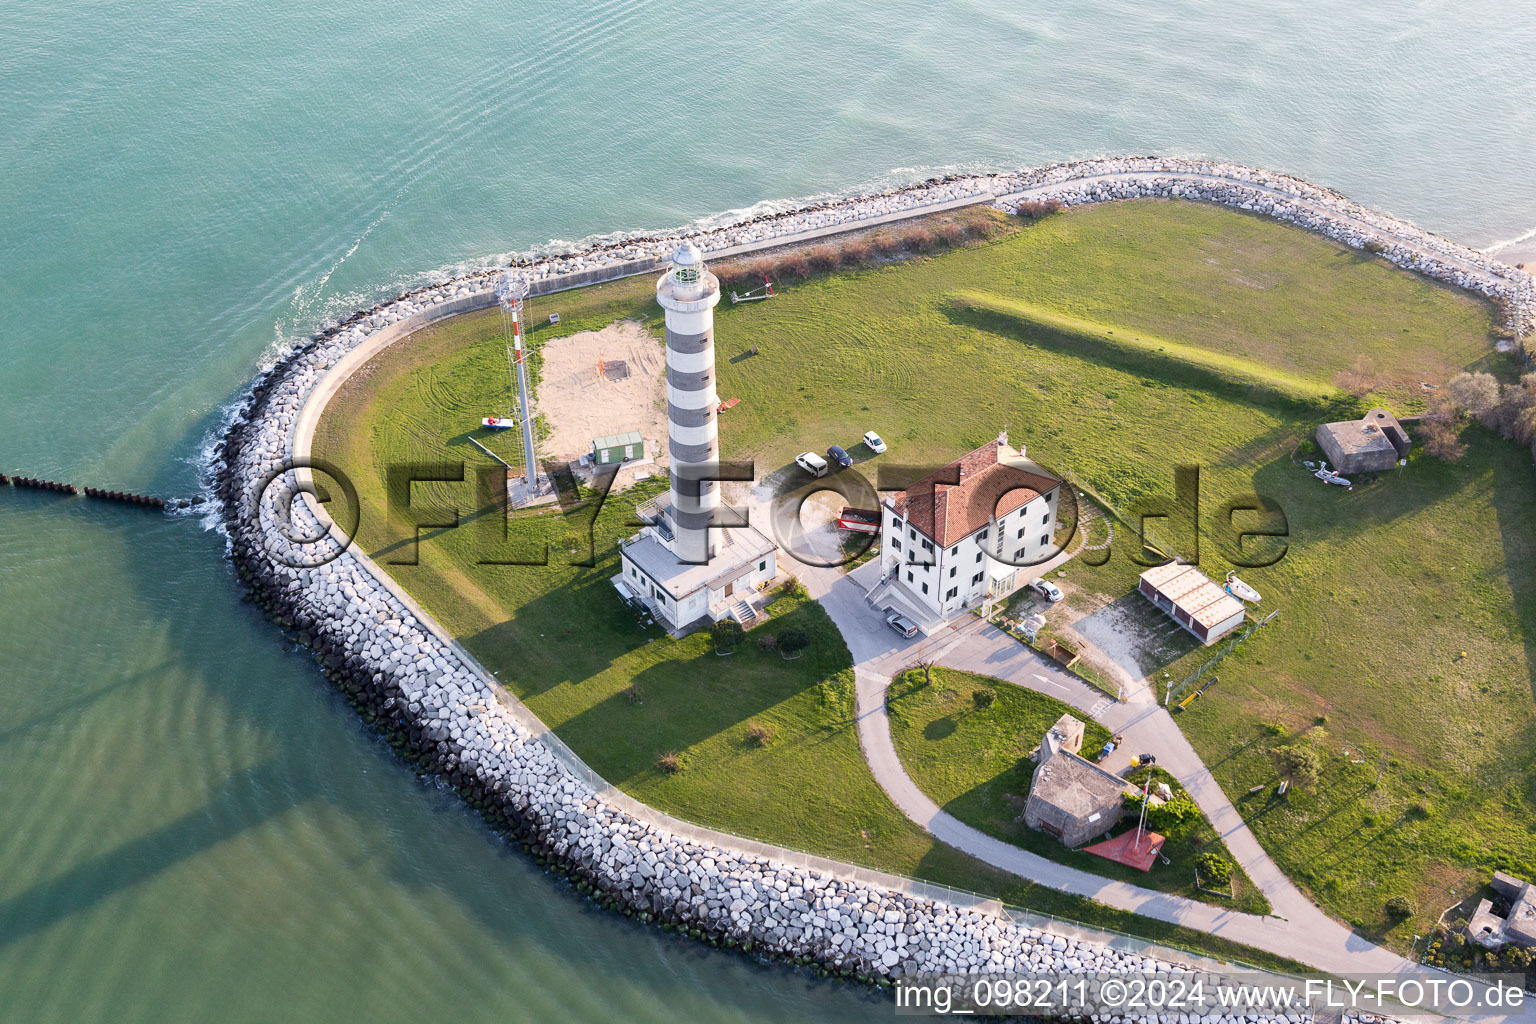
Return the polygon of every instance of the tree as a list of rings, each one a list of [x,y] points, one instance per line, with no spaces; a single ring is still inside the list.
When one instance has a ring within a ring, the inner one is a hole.
[[[971,696],[975,708],[979,711],[984,711],[992,706],[996,700],[996,692],[988,686],[973,691]]]
[[[1460,412],[1481,418],[1500,401],[1500,386],[1493,374],[1463,372],[1450,380],[1445,387],[1445,392],[1453,408]]]
[[[805,630],[795,627],[791,627],[779,632],[777,640],[777,645],[786,661],[798,656],[798,654],[810,645],[811,639],[809,635]]]
[[[1424,451],[1427,455],[1449,462],[1456,462],[1466,453],[1466,445],[1460,441],[1460,426],[1456,409],[1445,393],[1441,391],[1432,401],[1421,422]]]
[[[1358,398],[1363,398],[1376,386],[1377,378],[1373,361],[1369,356],[1362,354],[1357,356],[1349,370],[1341,371],[1335,375],[1333,382],[1343,390]]]
[[[722,619],[712,624],[710,630],[715,650],[718,655],[729,655],[735,652],[743,636],[743,630],[741,624],[733,619]]]
[[[1216,853],[1211,851],[1201,854],[1197,861],[1197,865],[1202,881],[1218,885],[1229,883],[1231,872],[1231,863]]]
[[[1280,773],[1297,786],[1311,786],[1317,782],[1321,771],[1321,762],[1315,748],[1307,744],[1289,744],[1276,749],[1273,754]]]
[[[1387,914],[1393,921],[1400,921],[1412,916],[1415,911],[1412,901],[1406,896],[1399,894],[1391,897],[1386,901],[1385,908]]]

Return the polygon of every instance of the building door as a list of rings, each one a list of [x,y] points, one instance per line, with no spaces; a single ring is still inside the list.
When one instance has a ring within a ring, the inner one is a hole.
[[[732,596],[734,587],[734,581],[726,584],[724,591],[724,596],[728,597]]]

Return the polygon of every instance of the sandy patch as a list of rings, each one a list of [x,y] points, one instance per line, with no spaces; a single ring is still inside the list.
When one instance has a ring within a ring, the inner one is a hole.
[[[571,461],[588,452],[593,438],[637,429],[644,439],[646,456],[666,466],[665,347],[636,321],[618,321],[602,329],[551,339],[543,346],[543,369],[537,405],[553,431],[542,447],[548,457],[558,461]],[[628,373],[619,378],[619,362]],[[607,372],[599,374],[599,359]]]

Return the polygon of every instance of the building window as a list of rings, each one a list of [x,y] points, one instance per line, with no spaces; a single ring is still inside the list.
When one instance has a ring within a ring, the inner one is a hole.
[[[958,544],[951,548],[951,555],[958,555]]]
[[[766,571],[766,561],[760,561],[758,565],[758,571],[761,572]]]
[[[932,543],[925,539],[923,542],[923,546],[924,550],[930,553],[934,552],[934,547]]]
[[[915,542],[917,538],[916,530],[909,527],[908,531],[909,539]]]
[[[984,553],[979,551],[976,556],[975,562],[981,563],[984,557]]]
[[[945,601],[954,598],[958,592],[958,588],[952,587],[946,592]]]
[[[899,551],[903,548],[898,537],[893,536],[891,539],[892,550]]]
[[[908,584],[914,581],[913,573],[911,569],[909,569],[906,574]]]
[[[1041,521],[1041,525],[1046,525],[1049,521],[1049,514],[1047,511],[1042,517]]]
[[[978,533],[977,538],[977,542],[985,541],[988,536],[988,530],[984,528]]]
[[[981,582],[985,573],[979,572],[972,577],[971,582],[973,585]]]
[[[1050,539],[1049,536],[1042,536],[1039,540],[1039,545],[1043,547],[1048,543]]]
[[[1026,528],[1027,527],[1022,526],[1017,530],[1017,538],[1023,538]]]
[[[957,567],[952,566],[949,571],[949,577],[954,578],[957,572]]]
[[[928,593],[929,587],[926,582],[921,585],[921,592],[926,595]]]
[[[1027,547],[1022,547],[1015,553],[1014,560],[1019,561],[1023,559],[1026,553]]]

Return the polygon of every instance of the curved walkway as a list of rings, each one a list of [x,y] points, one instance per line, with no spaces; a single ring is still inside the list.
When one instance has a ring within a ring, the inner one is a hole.
[[[865,591],[839,570],[801,564],[796,571],[811,596],[823,606],[847,642],[855,665],[857,722],[861,749],[876,780],[904,814],[942,841],[993,866],[1036,882],[1120,909],[1217,935],[1336,973],[1395,973],[1424,969],[1358,935],[1320,910],[1294,886],[1267,854],[1168,713],[1145,688],[1131,693],[1127,703],[1115,702],[983,620],[969,616],[930,638],[902,639],[886,626],[881,615],[865,599]],[[988,835],[950,815],[919,789],[902,766],[892,740],[885,698],[892,676],[919,660],[998,678],[1061,700],[1126,737],[1125,749],[1155,749],[1161,764],[1183,784],[1253,882],[1273,904],[1273,915],[1259,917],[1109,879],[1044,858]],[[831,553],[837,543],[826,527],[812,534],[791,538],[786,546]],[[751,504],[754,515],[768,513],[756,493]]]

